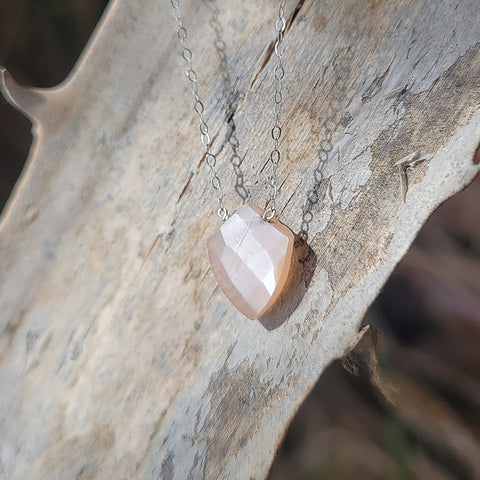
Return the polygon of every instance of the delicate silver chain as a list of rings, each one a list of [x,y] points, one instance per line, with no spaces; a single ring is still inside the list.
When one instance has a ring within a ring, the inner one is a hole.
[[[270,154],[269,158],[271,173],[269,180],[269,184],[270,194],[266,209],[263,216],[264,220],[272,220],[276,215],[276,199],[278,191],[278,184],[277,167],[280,160],[279,142],[282,131],[280,124],[281,107],[282,99],[282,86],[285,73],[282,62],[282,58],[285,53],[285,45],[283,40],[286,23],[284,12],[285,0],[279,0],[278,11],[278,17],[275,25],[276,33],[276,41],[274,46],[274,50],[277,60],[274,70],[274,125],[271,131],[271,136],[274,142],[274,146]]]
[[[187,65],[186,75],[190,83],[192,94],[194,98],[194,109],[200,119],[199,126],[202,144],[205,148],[205,160],[211,171],[212,177],[211,181],[218,204],[217,214],[224,220],[229,219],[229,213],[223,202],[223,192],[216,168],[216,157],[211,148],[211,139],[208,126],[204,116],[204,105],[199,96],[197,76],[192,63],[192,53],[187,44],[187,31],[183,24],[179,0],[170,0],[177,29],[177,36],[181,45],[181,55]],[[276,39],[274,50],[277,59],[277,63],[274,70],[274,125],[271,131],[271,135],[274,142],[274,147],[270,154],[269,161],[271,165],[271,174],[269,179],[270,195],[263,218],[267,220],[273,219],[276,215],[275,201],[278,193],[278,187],[277,166],[280,160],[279,142],[281,134],[280,119],[282,96],[282,85],[285,72],[282,63],[282,58],[285,52],[285,46],[283,39],[286,23],[284,12],[285,0],[279,0],[278,17],[275,25],[276,33]]]
[[[180,7],[179,0],[170,0],[173,11],[173,15],[177,26],[177,36],[181,44],[181,55],[187,65],[186,75],[190,83],[191,89],[194,99],[194,109],[199,117],[199,128],[201,136],[201,141],[205,148],[205,161],[211,171],[211,181],[218,204],[217,214],[225,221],[229,216],[228,210],[223,204],[223,191],[221,185],[221,181],[217,174],[216,167],[216,157],[211,148],[211,139],[208,126],[204,116],[204,105],[200,98],[198,90],[197,74],[193,68],[192,61],[192,53],[187,44],[187,30],[183,25]]]

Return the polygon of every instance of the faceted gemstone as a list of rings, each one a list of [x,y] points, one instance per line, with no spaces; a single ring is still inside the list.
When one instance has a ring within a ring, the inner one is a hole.
[[[259,207],[250,203],[245,205],[229,218],[208,240],[208,250],[211,266],[219,285],[227,297],[237,309],[250,319],[257,319],[274,303],[281,291],[287,278],[293,250],[294,236],[290,229],[276,219],[265,221],[262,217],[264,211]]]

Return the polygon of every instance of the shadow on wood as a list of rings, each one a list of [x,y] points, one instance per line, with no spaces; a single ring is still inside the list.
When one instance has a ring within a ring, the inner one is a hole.
[[[302,300],[307,290],[314,273],[317,262],[317,256],[310,246],[300,237],[296,235],[295,240],[290,273],[286,284],[278,300],[268,312],[259,319],[259,322],[268,330],[276,329],[284,323],[296,309]]]

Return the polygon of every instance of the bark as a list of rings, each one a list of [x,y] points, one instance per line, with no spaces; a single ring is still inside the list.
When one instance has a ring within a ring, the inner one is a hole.
[[[113,0],[74,71],[60,87],[43,91],[20,88],[4,70],[0,80],[6,97],[33,121],[34,141],[26,167],[0,222],[0,365],[0,475],[10,479],[78,478],[155,479],[265,478],[287,424],[325,367],[355,344],[364,314],[425,220],[438,204],[465,186],[478,171],[476,151],[480,135],[480,5],[477,0],[453,2],[388,0],[288,1],[285,66],[281,177],[280,218],[299,235],[290,284],[276,308],[259,322],[248,321],[233,309],[217,287],[206,257],[206,237],[219,226],[208,168],[205,162],[168,1]],[[229,211],[239,208],[247,193],[256,204],[265,205],[265,166],[271,146],[275,7],[271,2],[230,0],[216,4],[186,2],[183,7],[188,32]],[[240,168],[232,169],[234,153],[243,159]]]

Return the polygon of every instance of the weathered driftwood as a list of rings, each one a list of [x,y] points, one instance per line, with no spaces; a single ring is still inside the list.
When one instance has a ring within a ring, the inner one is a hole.
[[[325,366],[355,343],[363,314],[425,220],[439,203],[466,185],[478,171],[474,158],[480,135],[480,5],[478,0],[449,1],[289,1],[282,151],[286,151],[278,173],[284,181],[280,194],[281,218],[309,242],[298,241],[293,283],[276,310],[261,322],[249,322],[233,309],[216,286],[205,253],[206,236],[218,226],[210,184],[167,1],[154,0],[114,0],[72,75],[59,88],[43,91],[19,88],[3,71],[3,89],[8,99],[33,120],[35,138],[28,163],[2,218],[0,245],[1,277],[0,309],[0,476],[7,479],[140,478],[264,478],[286,426]],[[272,43],[275,6],[270,2],[219,1],[217,16],[211,3],[185,3],[184,11],[220,169],[230,211],[240,204],[247,188],[255,202],[262,204],[265,194],[264,166],[271,144],[268,133],[272,122]],[[240,174],[229,165],[236,142],[243,161]]]

